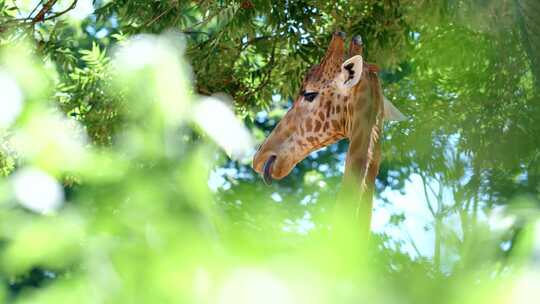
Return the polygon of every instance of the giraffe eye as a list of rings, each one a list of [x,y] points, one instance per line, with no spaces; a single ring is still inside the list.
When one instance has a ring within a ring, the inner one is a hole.
[[[303,93],[303,95],[304,99],[310,102],[311,102],[317,97],[318,93],[319,92],[307,92]]]

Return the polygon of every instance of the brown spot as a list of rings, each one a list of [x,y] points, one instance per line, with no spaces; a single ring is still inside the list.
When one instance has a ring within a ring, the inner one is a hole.
[[[287,126],[285,128],[284,126],[282,132],[284,137],[288,137],[293,133],[293,129]]]
[[[317,142],[317,138],[315,137],[310,136],[306,138],[308,142],[312,143],[313,144]]]
[[[339,122],[336,120],[332,120],[331,122],[332,126],[334,129],[334,130],[338,130],[339,128]]]
[[[307,132],[311,132],[312,128],[312,123],[311,118],[307,118],[306,123],[306,130]]]
[[[325,131],[329,128],[329,124],[328,121],[325,121],[323,128],[324,132]]]
[[[331,104],[329,103],[327,104],[326,105],[326,117],[329,117],[330,116]]]
[[[331,107],[332,103],[331,99],[330,101],[329,99],[325,105],[325,107]]]
[[[341,107],[342,106],[338,105],[336,107],[336,113],[342,112],[341,111]]]
[[[320,121],[317,120],[315,124],[315,127],[314,132],[319,132],[319,129],[320,131],[322,125]]]
[[[320,111],[319,110],[318,115],[322,122],[323,120],[324,122],[325,116],[323,112],[324,111]]]

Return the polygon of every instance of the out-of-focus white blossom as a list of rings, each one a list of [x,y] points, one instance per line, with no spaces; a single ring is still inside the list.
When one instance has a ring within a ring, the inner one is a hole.
[[[233,159],[238,160],[248,156],[253,149],[254,143],[250,133],[243,124],[236,116],[231,108],[226,105],[223,101],[213,97],[206,97],[201,99],[199,103],[195,106],[194,114],[194,121]]]
[[[53,177],[40,170],[31,168],[26,168],[20,170],[15,173],[12,179],[15,197],[18,203],[27,208],[37,213],[46,214],[53,212],[61,206],[64,200],[64,194],[63,189],[59,182]]]
[[[0,128],[5,127],[9,127],[16,119],[20,113],[23,107],[23,94],[20,88],[15,79],[8,74],[0,70]]]
[[[174,125],[179,123],[185,116],[190,101],[191,91],[188,80],[189,66],[182,60],[183,48],[183,41],[180,36],[171,33],[160,36],[150,35],[138,35],[129,39],[116,50],[114,58],[114,64],[119,74],[117,78],[122,82],[124,78],[129,86],[131,78],[141,73],[149,78],[149,82],[144,84],[144,88],[131,88],[138,90],[155,90],[148,96],[156,96],[157,103],[166,122]],[[154,100],[142,100],[146,102],[154,102]]]
[[[296,303],[293,299],[293,297],[285,282],[270,273],[259,270],[251,269],[240,269],[232,273],[226,280],[219,291],[217,304],[250,304],[254,303],[263,304],[289,304]]]
[[[12,139],[12,143],[14,148],[21,157],[27,161],[49,171],[57,172],[61,171],[72,170],[84,165],[84,159],[86,156],[85,144],[86,146],[88,139],[85,131],[78,122],[64,117],[59,113],[50,110],[49,112],[34,116],[24,127],[17,131]]]

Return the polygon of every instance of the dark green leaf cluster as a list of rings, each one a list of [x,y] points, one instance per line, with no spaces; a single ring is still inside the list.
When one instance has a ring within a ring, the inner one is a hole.
[[[431,303],[435,297],[444,303],[493,303],[492,299],[506,294],[506,286],[516,286],[538,274],[518,271],[537,268],[532,260],[538,253],[538,219],[540,196],[540,52],[540,8],[536,0],[414,1],[240,0],[200,1],[91,0],[93,11],[80,20],[71,14],[85,1],[0,1],[0,76],[16,82],[22,94],[22,111],[0,131],[0,300],[56,302],[90,299],[93,292],[103,302],[155,302],[220,303],[265,302],[260,298],[245,300],[243,290],[286,302],[283,290],[303,291],[308,284],[310,293],[299,302],[319,303],[398,302]],[[377,182],[375,213],[384,211],[387,217],[366,251],[366,241],[355,238],[355,226],[344,217],[331,218],[348,147],[344,141],[311,154],[282,181],[266,188],[246,161],[235,161],[218,151],[194,119],[198,97],[222,93],[232,97],[235,112],[259,142],[270,133],[296,96],[307,69],[321,60],[331,35],[337,29],[363,38],[365,59],[380,66],[385,95],[409,118],[404,122],[387,124],[384,131],[383,160]],[[35,177],[36,170],[63,193],[62,205],[49,215],[21,199],[33,186],[17,193],[17,184],[25,174]],[[15,98],[0,90],[1,111]],[[421,221],[402,202],[427,214]],[[128,45],[144,40],[143,50]],[[85,134],[73,141],[69,133]],[[121,49],[129,49],[129,54],[118,55]],[[504,277],[508,272],[520,278]]]

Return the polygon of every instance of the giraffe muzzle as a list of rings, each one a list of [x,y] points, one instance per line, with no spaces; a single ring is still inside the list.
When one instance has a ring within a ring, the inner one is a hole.
[[[264,164],[263,171],[263,178],[264,182],[268,185],[271,185],[272,181],[272,170],[273,164],[275,161],[277,157],[276,155],[273,155],[269,157]]]

